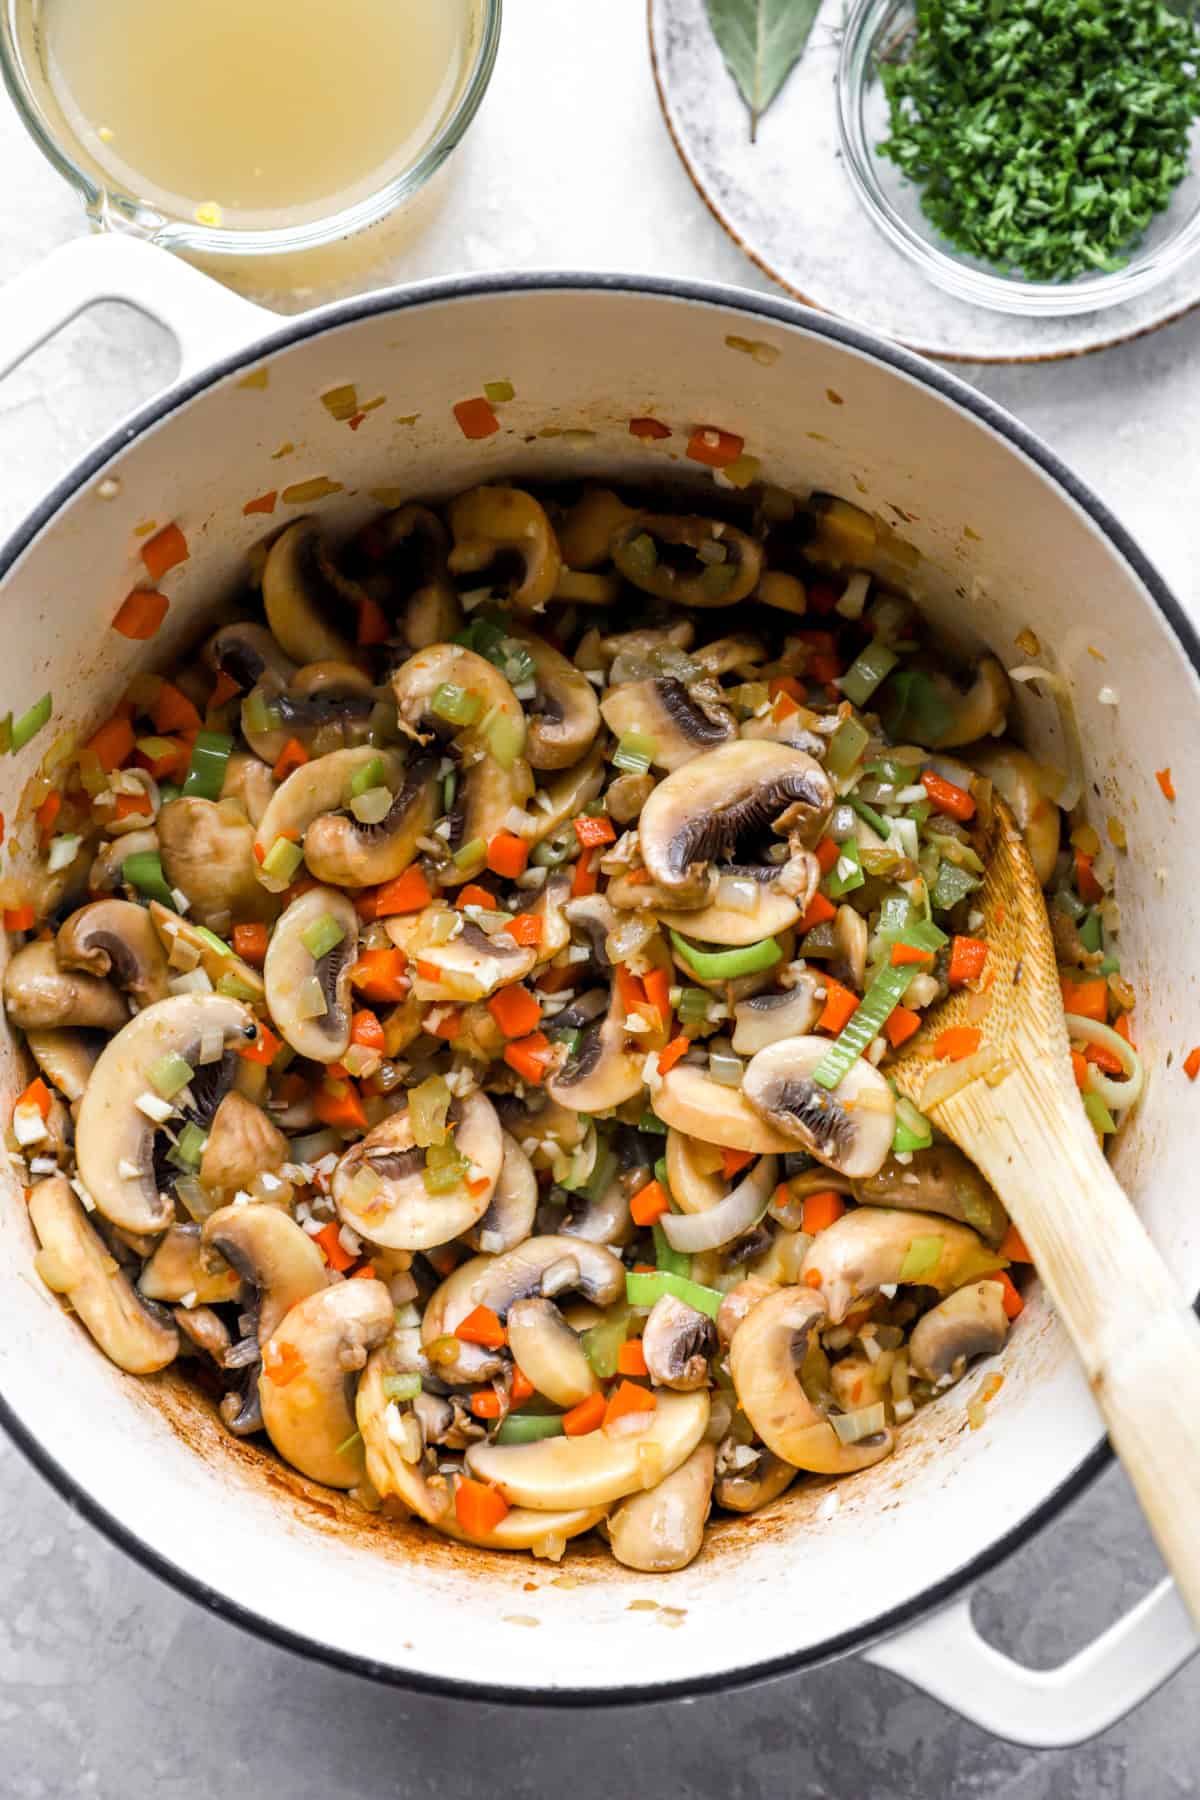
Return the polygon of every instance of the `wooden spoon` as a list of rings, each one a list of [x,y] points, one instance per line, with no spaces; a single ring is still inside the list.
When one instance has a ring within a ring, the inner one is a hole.
[[[1008,1207],[1083,1364],[1115,1449],[1125,1465],[1158,1544],[1196,1621],[1200,1625],[1200,1322],[1161,1259],[1104,1157],[1074,1081],[1052,938],[1043,897],[1020,832],[1007,806],[996,800],[985,881],[978,897],[990,946],[986,997],[959,989],[931,1011],[924,1026],[888,1068],[900,1090],[975,1162]],[[934,1047],[942,1031],[970,1024],[981,1030],[981,1050],[958,1069],[976,1071],[964,1086],[939,1099],[936,1072],[957,1066],[935,1058]]]

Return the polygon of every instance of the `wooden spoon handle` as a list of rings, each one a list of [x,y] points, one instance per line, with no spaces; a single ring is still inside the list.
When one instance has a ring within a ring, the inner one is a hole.
[[[1115,1450],[1125,1465],[1161,1551],[1195,1620],[1200,1626],[1200,1324],[1125,1196],[1085,1120],[1064,1109],[1054,1082],[1042,1087],[1016,1074],[994,1091],[979,1080],[935,1109],[938,1123],[973,1156],[981,1170],[1002,1194],[1083,1364]]]

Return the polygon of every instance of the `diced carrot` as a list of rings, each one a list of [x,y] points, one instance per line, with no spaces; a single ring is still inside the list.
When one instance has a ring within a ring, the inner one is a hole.
[[[151,581],[157,582],[173,568],[189,558],[189,551],[186,539],[178,524],[172,522],[156,533],[141,546],[140,555]]]
[[[506,928],[513,941],[523,947],[534,947],[540,944],[543,936],[543,920],[539,915],[532,913],[523,913],[515,916]]]
[[[282,1041],[261,1019],[258,1023],[258,1034],[254,1042],[248,1046],[239,1049],[237,1053],[244,1061],[269,1066],[282,1047]]]
[[[503,830],[496,833],[488,840],[486,852],[487,868],[506,879],[514,879],[523,873],[528,863],[529,847],[524,839],[509,831]]]
[[[384,611],[371,596],[365,594],[359,599],[356,641],[360,647],[376,646],[386,642],[391,633],[391,626]]]
[[[261,968],[265,960],[269,939],[268,927],[260,922],[234,925],[232,932],[232,943],[236,955],[251,966]]]
[[[560,967],[552,964],[538,971],[535,977],[536,984],[540,990],[548,994],[553,994],[565,989],[572,988],[578,979],[576,971],[577,965],[567,964]]]
[[[1088,1083],[1088,1064],[1086,1058],[1082,1052],[1072,1047],[1070,1054],[1074,1079],[1077,1086],[1081,1092],[1086,1090]]]
[[[652,968],[642,980],[648,1000],[658,1014],[660,1021],[665,1028],[671,1012],[670,999],[670,979],[667,971],[660,968]]]
[[[807,606],[809,611],[819,615],[827,615],[835,610],[840,595],[837,589],[826,583],[813,583],[807,589]]]
[[[722,1159],[722,1172],[725,1180],[730,1180],[754,1160],[754,1154],[748,1151],[726,1148],[721,1151]]]
[[[221,670],[218,674],[208,702],[210,711],[223,706],[241,692],[240,684],[227,671]]]
[[[134,750],[134,732],[130,719],[114,714],[94,735],[87,746],[95,755],[104,771],[109,773],[121,766]]]
[[[378,1002],[396,1002],[404,999],[409,991],[409,981],[405,974],[406,958],[403,951],[396,948],[368,949],[361,953],[351,972],[352,985],[367,999]]]
[[[134,815],[150,816],[152,807],[149,795],[144,790],[136,794],[117,794],[114,812],[115,822],[121,822]]]
[[[314,1095],[313,1106],[317,1118],[324,1124],[334,1128],[348,1130],[353,1129],[366,1130],[367,1118],[358,1092],[350,1081],[338,1082],[327,1079],[318,1086]]]
[[[160,685],[150,713],[156,732],[165,736],[178,732],[199,731],[204,723],[195,706],[179,688],[165,679]]]
[[[15,1103],[15,1107],[36,1106],[43,1120],[48,1119],[51,1103],[50,1091],[40,1076],[35,1078],[19,1096]]]
[[[525,1081],[533,1085],[541,1084],[553,1055],[552,1049],[544,1033],[536,1032],[530,1035],[507,1043],[504,1052],[504,1061]]]
[[[337,1272],[342,1272],[355,1262],[356,1257],[348,1253],[341,1242],[337,1223],[331,1220],[318,1233],[314,1234],[314,1240],[322,1250],[328,1265]]]
[[[934,770],[926,770],[921,777],[921,782],[935,809],[961,822],[971,819],[976,811],[976,802],[969,792],[940,776]]]
[[[1196,1046],[1190,1051],[1183,1064],[1184,1071],[1190,1081],[1195,1081],[1200,1071],[1200,1046]]]
[[[366,1261],[353,1270],[349,1279],[372,1279],[376,1278],[375,1264]]]
[[[891,965],[896,967],[928,965],[933,959],[933,952],[914,946],[898,942],[892,945],[890,957]]]
[[[660,1182],[656,1180],[651,1180],[633,1195],[630,1202],[630,1213],[633,1220],[639,1227],[648,1227],[670,1210],[669,1200]]]
[[[461,1008],[453,1006],[439,1008],[431,1009],[424,1019],[424,1029],[432,1035],[440,1037],[449,1042],[454,1042],[462,1033],[462,1017]]]
[[[463,1342],[493,1349],[505,1348],[508,1341],[505,1327],[493,1309],[481,1304],[468,1313],[454,1328],[454,1336]]]
[[[800,710],[800,705],[786,693],[778,693],[772,702],[772,709],[776,723],[781,723]]]
[[[1155,772],[1155,778],[1164,796],[1168,801],[1173,802],[1176,798],[1176,793],[1172,779],[1170,766]]]
[[[423,1254],[438,1275],[443,1279],[447,1278],[457,1266],[460,1259],[460,1254],[457,1246],[453,1244],[446,1244],[426,1250]]]
[[[834,655],[837,651],[837,637],[834,631],[824,628],[803,628],[794,633],[795,638],[816,653]]]
[[[617,1354],[617,1373],[623,1376],[634,1377],[646,1377],[649,1373],[645,1358],[641,1339],[631,1337],[619,1346]]]
[[[1062,1004],[1065,1012],[1085,1017],[1099,1023],[1105,1023],[1107,1018],[1108,990],[1106,979],[1099,977],[1076,983],[1065,977],[1061,977]]]
[[[838,843],[831,836],[825,835],[818,843],[814,853],[821,871],[822,876],[827,875],[837,862],[840,851]]]
[[[656,1396],[652,1391],[626,1379],[617,1386],[610,1395],[605,1408],[603,1422],[606,1427],[624,1417],[637,1413],[649,1413],[656,1410]]]
[[[644,1006],[649,1004],[645,987],[642,979],[623,964],[618,964],[616,968],[616,978],[619,997],[626,1016],[631,1012],[638,1011]]]
[[[532,1397],[536,1390],[533,1383],[528,1379],[520,1368],[514,1364],[510,1387],[510,1404],[515,1406]]]
[[[816,891],[799,923],[798,929],[803,933],[834,918],[837,908],[822,892]]]
[[[625,879],[628,884],[633,886],[649,884],[652,880],[650,873],[644,866],[639,865],[631,868],[626,872]]]
[[[4,909],[4,926],[8,932],[21,932],[31,930],[35,922],[35,911],[32,905],[26,903],[17,907]]]
[[[823,1009],[817,1021],[817,1029],[836,1035],[843,1029],[859,1005],[859,998],[850,990],[829,975],[822,977],[827,992]]]
[[[588,1434],[600,1427],[605,1421],[606,1403],[603,1394],[596,1392],[561,1415],[564,1434],[569,1437]]]
[[[468,906],[476,906],[488,911],[496,911],[498,904],[496,897],[483,887],[475,883],[468,883],[458,893],[455,903],[458,908],[462,909]]]
[[[514,984],[497,990],[487,1001],[487,1009],[506,1038],[513,1039],[522,1038],[534,1031],[540,1022],[542,1011],[540,1003],[532,993],[520,984]]]
[[[466,1535],[473,1537],[487,1537],[500,1525],[510,1509],[507,1501],[497,1488],[460,1475],[455,1482],[455,1512],[457,1522]]]
[[[486,1175],[467,1180],[466,1186],[471,1197],[477,1197],[491,1189],[494,1184]]]
[[[476,1390],[471,1396],[469,1402],[471,1412],[478,1418],[489,1420],[498,1419],[506,1409],[502,1404],[499,1394],[493,1389]]]
[[[244,517],[258,514],[273,514],[276,506],[278,495],[278,490],[270,490],[244,503],[242,509]]]
[[[415,863],[397,877],[374,890],[373,915],[375,919],[422,910],[434,898],[423,869]]]
[[[846,1209],[841,1195],[831,1189],[809,1194],[804,1197],[802,1209],[802,1230],[812,1236],[829,1227],[842,1217]]]
[[[572,878],[571,893],[573,898],[586,897],[596,893],[598,885],[598,876],[592,865],[594,851],[584,848],[575,864]]]
[[[630,434],[640,439],[653,440],[662,440],[671,437],[670,429],[654,417],[647,416],[630,418],[628,426]]]
[[[999,1247],[999,1254],[1011,1262],[1032,1263],[1033,1259],[1017,1227],[1011,1223]]]
[[[488,400],[483,397],[473,397],[453,405],[452,410],[464,437],[473,440],[482,439],[500,430],[499,421]]]
[[[273,1340],[268,1344],[263,1361],[264,1375],[276,1386],[284,1387],[307,1370],[307,1362],[295,1346],[286,1341]]]
[[[744,437],[712,426],[702,426],[696,428],[689,438],[685,453],[689,459],[711,468],[723,468],[734,462],[744,449]]]
[[[310,759],[308,751],[298,738],[293,737],[287,741],[273,767],[273,775],[277,781],[282,782],[297,769],[305,765]]]
[[[684,1034],[675,1038],[660,1051],[657,1061],[658,1074],[665,1076],[687,1053],[690,1048],[690,1041]]]
[[[351,1027],[351,1042],[370,1050],[382,1052],[385,1048],[385,1035],[381,1024],[375,1013],[368,1009],[362,1009],[353,1013]]]
[[[981,975],[989,953],[989,945],[984,941],[962,935],[957,935],[953,938],[948,971],[948,977],[951,988],[961,986]]]
[[[999,1283],[1002,1288],[1004,1313],[1009,1321],[1015,1320],[1024,1309],[1024,1300],[1005,1271],[995,1271],[984,1278]]]
[[[808,673],[811,679],[829,688],[841,675],[843,666],[840,658],[829,653],[817,653],[809,658]],[[841,699],[840,693],[835,689],[829,697],[833,699]]]
[[[898,1005],[892,1010],[883,1027],[884,1034],[893,1049],[898,1048],[918,1031],[922,1021],[918,1013],[902,1005]]]
[[[39,833],[43,840],[50,836],[62,807],[62,795],[56,790],[52,790],[36,808],[34,816]]]
[[[160,628],[166,615],[169,603],[166,597],[153,590],[133,589],[122,603],[112,621],[112,628],[130,640],[143,641],[152,638]]]
[[[605,816],[582,815],[574,820],[573,825],[575,834],[580,845],[585,848],[591,848],[614,842],[616,837],[616,832],[611,820]]]
[[[1113,1030],[1129,1044],[1131,1048],[1136,1048],[1132,1035],[1132,1018],[1131,1013],[1121,1012],[1113,1023]]]
[[[1105,891],[1094,873],[1093,863],[1094,859],[1078,849],[1074,853],[1076,885],[1080,898],[1088,904],[1097,904],[1103,900]]]
[[[823,1285],[823,1277],[820,1270],[812,1269],[805,1272],[804,1277],[805,1283],[815,1290]]]
[[[972,1026],[950,1027],[940,1033],[934,1044],[934,1056],[940,1060],[959,1061],[975,1053],[979,1048],[982,1037],[980,1029]]]
[[[775,676],[768,683],[768,695],[773,702],[783,694],[798,704],[806,702],[808,692],[796,676]]]
[[[1100,1069],[1103,1073],[1114,1076],[1124,1075],[1124,1065],[1118,1055],[1101,1045],[1089,1044],[1084,1051],[1086,1060]]]

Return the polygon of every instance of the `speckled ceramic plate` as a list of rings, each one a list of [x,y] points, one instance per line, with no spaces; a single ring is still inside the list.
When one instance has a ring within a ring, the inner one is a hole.
[[[843,167],[838,137],[835,91],[841,25],[847,0],[825,0],[804,56],[750,142],[747,111],[709,29],[704,0],[648,0],[650,45],[660,102],[669,131],[691,180],[721,225],[754,263],[790,293],[808,303],[938,358],[982,362],[1038,361],[1076,356],[1144,335],[1200,304],[1200,259],[1153,291],[1122,306],[1080,317],[1023,319],[961,302],[930,283],[878,232],[862,209]]]

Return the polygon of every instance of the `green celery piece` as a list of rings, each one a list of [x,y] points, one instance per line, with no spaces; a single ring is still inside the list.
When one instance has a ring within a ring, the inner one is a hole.
[[[918,670],[904,669],[895,673],[889,680],[885,708],[881,715],[889,737],[896,742],[915,735],[923,742],[937,743],[953,723],[953,712],[928,675]]]
[[[942,1255],[945,1241],[943,1235],[916,1235],[909,1244],[897,1278],[901,1284],[917,1284],[935,1268]]]
[[[690,1278],[691,1256],[674,1250],[668,1241],[659,1221],[652,1226],[656,1254],[655,1258],[658,1269],[684,1279]]]
[[[844,675],[838,679],[836,684],[855,707],[863,708],[881,684],[897,665],[899,659],[895,650],[875,639],[859,654]]]
[[[853,793],[847,797],[847,802],[855,813],[860,817],[883,839],[888,839],[890,835],[890,822],[869,804]]]
[[[949,941],[947,934],[930,921],[920,920],[907,925],[900,934],[899,941],[911,947],[934,954],[946,946]]]
[[[747,946],[715,952],[704,952],[671,928],[670,936],[675,947],[698,976],[704,979],[731,979],[771,968],[782,959],[783,952],[775,938],[768,938]]]
[[[868,731],[854,718],[845,718],[830,739],[826,762],[829,773],[839,780],[848,776],[860,760],[870,739]]]
[[[52,716],[52,694],[46,693],[31,707],[14,721],[11,726],[11,749],[14,753],[20,750],[42,729]]]
[[[720,1292],[664,1270],[659,1270],[652,1274],[634,1271],[626,1271],[626,1298],[630,1306],[651,1307],[665,1294],[670,1294],[715,1320],[725,1296]]]
[[[600,1322],[581,1333],[580,1342],[590,1367],[599,1380],[610,1379],[617,1373],[617,1358],[620,1347],[626,1341],[630,1321],[628,1304],[621,1302],[610,1307]]]
[[[228,734],[202,730],[197,734],[183,786],[184,797],[196,797],[215,801],[220,798],[234,741]]]
[[[838,859],[822,882],[823,890],[830,899],[839,899],[848,893],[864,885],[866,878],[862,870],[860,850],[855,839],[849,839],[838,846]],[[849,866],[843,871],[843,863]]]
[[[852,1016],[813,1072],[812,1079],[819,1085],[831,1091],[837,1087],[849,1070],[879,1033],[894,1007],[899,1004],[917,971],[913,965],[894,966],[889,963],[876,976]]]
[[[911,1152],[929,1147],[932,1143],[932,1128],[930,1123],[906,1097],[898,1095],[896,1106],[896,1122],[892,1149],[894,1153]]]
[[[1103,951],[1102,927],[1098,911],[1092,911],[1079,928],[1078,933],[1080,941],[1089,953],[1097,953]]]
[[[137,852],[124,860],[121,866],[122,880],[150,899],[156,900],[172,911],[178,911],[172,891],[165,879],[159,853],[155,851]]]
[[[940,862],[931,894],[932,905],[937,910],[946,912],[981,885],[980,879],[969,872],[944,860]]]
[[[382,757],[377,756],[372,758],[353,773],[349,785],[349,799],[358,798],[370,789],[385,784],[385,767]]]
[[[561,1416],[548,1414],[510,1413],[498,1428],[494,1441],[500,1444],[526,1444],[565,1435]]]

